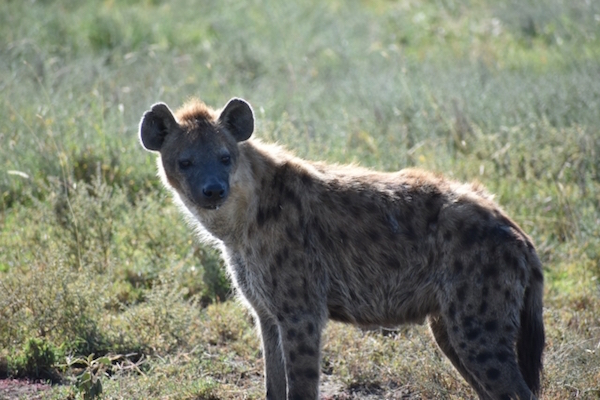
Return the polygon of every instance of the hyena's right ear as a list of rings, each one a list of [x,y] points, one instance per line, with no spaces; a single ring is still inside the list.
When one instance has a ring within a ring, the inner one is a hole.
[[[161,149],[165,136],[174,128],[178,125],[171,111],[167,105],[163,103],[158,103],[152,106],[151,110],[145,113],[140,123],[140,140],[144,148],[151,151],[158,151]]]

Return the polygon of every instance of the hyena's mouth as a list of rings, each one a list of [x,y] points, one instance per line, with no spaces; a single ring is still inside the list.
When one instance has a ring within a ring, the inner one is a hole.
[[[206,204],[208,205],[204,205],[200,206],[204,209],[209,210],[218,210],[221,206],[223,204]]]

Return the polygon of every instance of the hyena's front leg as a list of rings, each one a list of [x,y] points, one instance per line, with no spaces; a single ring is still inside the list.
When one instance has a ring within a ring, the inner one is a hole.
[[[285,400],[287,391],[286,384],[285,366],[281,344],[280,331],[274,319],[269,316],[259,314],[259,323],[262,342],[264,362],[266,400]]]
[[[296,313],[292,311],[283,316],[279,315],[279,323],[286,370],[288,390],[288,400],[318,400],[319,390],[320,352],[320,342],[321,332],[324,326],[324,319],[318,316],[300,311]]]

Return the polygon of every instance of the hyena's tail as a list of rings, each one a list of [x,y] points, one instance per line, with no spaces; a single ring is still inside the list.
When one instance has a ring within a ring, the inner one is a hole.
[[[542,370],[542,356],[545,344],[545,336],[542,312],[543,312],[543,279],[541,263],[535,253],[530,258],[529,262],[530,268],[530,283],[525,293],[525,297],[524,306],[521,312],[521,329],[517,344],[517,349],[519,366],[523,377],[530,389],[534,394],[538,395],[540,390],[540,377]]]

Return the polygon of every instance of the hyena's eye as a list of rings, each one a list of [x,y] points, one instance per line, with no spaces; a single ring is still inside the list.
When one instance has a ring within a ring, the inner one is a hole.
[[[185,160],[180,160],[178,163],[180,168],[182,169],[186,169],[192,166],[192,161],[187,159],[183,159]]]
[[[227,166],[231,164],[231,159],[230,155],[222,155],[221,158],[221,163],[226,166]]]

